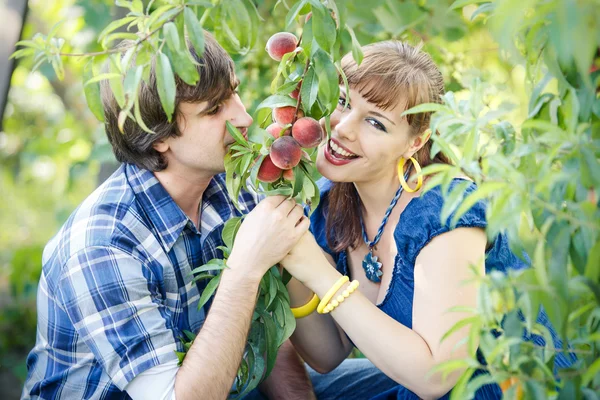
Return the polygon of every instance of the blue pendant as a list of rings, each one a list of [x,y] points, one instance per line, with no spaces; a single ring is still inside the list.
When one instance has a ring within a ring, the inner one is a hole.
[[[369,251],[363,260],[362,265],[368,279],[374,282],[379,282],[381,281],[380,277],[384,274],[381,270],[382,266],[382,263],[378,261],[378,256],[373,256],[372,251]]]

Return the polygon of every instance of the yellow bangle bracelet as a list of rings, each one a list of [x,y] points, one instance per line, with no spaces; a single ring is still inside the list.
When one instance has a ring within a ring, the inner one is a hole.
[[[312,313],[316,310],[319,303],[319,298],[315,293],[310,301],[304,305],[299,307],[290,308],[295,318],[304,318]]]
[[[337,296],[337,298],[332,300],[324,309],[323,313],[329,313],[337,307],[357,289],[359,285],[359,280],[353,280],[350,284],[347,289],[343,291],[341,295]]]
[[[340,277],[337,282],[333,285],[321,300],[318,306],[317,311],[318,313],[322,314],[326,306],[330,301],[336,293],[345,283],[349,281],[349,277],[344,275],[344,276]]]

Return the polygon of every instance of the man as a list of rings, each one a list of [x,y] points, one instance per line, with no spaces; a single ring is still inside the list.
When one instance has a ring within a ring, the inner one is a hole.
[[[103,86],[106,131],[116,157],[123,165],[78,207],[44,250],[43,269],[38,292],[38,320],[37,341],[27,360],[28,376],[23,392],[23,398],[82,399],[222,399],[227,397],[242,357],[260,280],[266,271],[285,256],[307,229],[309,223],[300,206],[280,196],[259,200],[254,192],[241,192],[239,202],[249,213],[241,226],[218,289],[210,305],[198,310],[197,303],[206,282],[193,283],[191,270],[220,255],[221,233],[225,220],[240,215],[228,199],[225,186],[223,158],[234,141],[226,129],[226,120],[245,133],[252,121],[235,91],[237,84],[232,60],[210,35],[206,33],[206,48],[202,58],[196,56],[200,78],[196,87],[177,81],[176,118],[170,123],[162,109],[153,71],[148,83],[141,86],[139,97],[143,120],[156,134],[147,134],[130,120],[126,122],[123,135],[117,128],[118,106],[108,87]],[[264,389],[273,398],[314,398],[303,364],[287,344],[283,352],[287,360],[283,369],[278,358],[272,378],[267,379]],[[180,339],[185,329],[198,334],[181,367],[177,366],[176,350],[183,351]]]

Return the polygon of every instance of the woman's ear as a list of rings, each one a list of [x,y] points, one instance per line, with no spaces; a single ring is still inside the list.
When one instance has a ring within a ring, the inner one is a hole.
[[[407,149],[407,154],[410,154],[409,158],[410,157],[411,157],[421,149],[429,140],[431,136],[431,131],[432,130],[428,129],[413,139],[412,138],[412,142],[408,150]]]

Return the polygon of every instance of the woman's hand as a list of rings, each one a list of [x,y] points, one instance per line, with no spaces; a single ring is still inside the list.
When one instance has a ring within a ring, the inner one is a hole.
[[[326,269],[333,269],[323,253],[320,247],[311,233],[308,230],[300,239],[287,255],[281,260],[280,264],[295,278],[307,286],[311,288],[311,281],[319,278]]]

